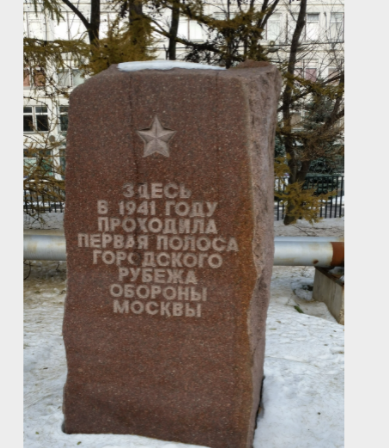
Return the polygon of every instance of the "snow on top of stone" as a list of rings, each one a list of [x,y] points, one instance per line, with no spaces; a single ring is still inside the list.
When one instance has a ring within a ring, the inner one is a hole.
[[[221,70],[225,70],[225,68],[221,67],[195,63],[181,61],[161,60],[153,60],[151,61],[145,61],[127,62],[118,64],[118,69],[122,71],[131,72],[131,71],[150,70],[168,70],[176,68],[190,69]]]

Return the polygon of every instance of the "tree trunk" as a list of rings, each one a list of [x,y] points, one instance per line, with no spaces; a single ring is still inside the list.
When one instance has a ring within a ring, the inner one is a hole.
[[[141,1],[137,0],[129,0],[128,5],[129,17],[130,31],[132,28],[131,36],[131,40],[134,46],[139,42],[142,42],[143,35],[143,31],[141,26],[136,26],[141,24],[141,20],[143,16],[143,6]]]
[[[91,0],[91,8],[90,25],[88,31],[89,36],[90,44],[96,46],[96,48],[99,44],[99,38],[100,16],[100,0]]]
[[[301,0],[300,7],[295,29],[293,34],[288,65],[286,85],[282,97],[282,104],[281,109],[283,116],[283,129],[285,133],[284,142],[285,146],[285,150],[289,158],[288,164],[291,172],[289,183],[295,183],[298,178],[298,167],[294,149],[292,133],[291,113],[293,106],[292,98],[295,67],[297,59],[297,53],[300,40],[305,24],[306,9],[307,5],[307,0]],[[288,203],[286,214],[284,220],[284,225],[289,225],[293,220],[293,206]]]
[[[139,20],[143,13],[143,6],[141,1],[134,0],[130,0],[129,3],[129,11],[130,25],[131,25],[137,20]]]
[[[176,0],[173,2],[172,13],[172,17],[171,24],[169,32],[170,36],[169,36],[168,59],[171,60],[176,60],[176,43],[177,45],[176,39],[178,32],[179,21],[180,11],[180,0]]]
[[[69,0],[62,0],[62,2],[72,10],[77,16],[81,21],[85,27],[88,34],[89,40],[91,45],[98,47],[99,43],[99,38],[100,16],[100,4],[101,0],[91,0],[91,14],[89,22],[80,10]]]

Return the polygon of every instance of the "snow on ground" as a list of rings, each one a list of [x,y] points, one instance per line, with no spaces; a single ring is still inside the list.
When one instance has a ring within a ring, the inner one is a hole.
[[[330,313],[324,303],[318,302],[312,300],[312,294],[314,275],[314,267],[301,267],[273,266],[272,285],[271,304],[279,305],[290,308],[296,311],[301,311],[306,314],[313,316],[319,317],[328,321],[336,323],[335,319]]]
[[[343,384],[344,330],[330,314],[324,304],[312,301],[311,288],[313,284],[314,267],[286,267],[278,266],[273,268],[271,300],[268,313],[266,336],[265,376],[262,409],[259,415],[253,448],[343,448]],[[24,426],[25,448],[67,448],[79,446],[89,448],[195,448],[193,446],[129,435],[66,435],[61,431],[62,415],[62,392],[66,377],[66,362],[62,334],[63,305],[66,293],[66,262],[32,262],[30,276],[25,281],[25,336],[24,340],[25,372],[24,377],[25,389]],[[312,227],[308,223],[300,221],[294,226],[285,227],[280,223],[275,223],[275,235],[343,236],[343,218],[325,220]],[[31,268],[25,265],[25,277]]]
[[[224,67],[213,66],[204,64],[195,63],[180,61],[154,60],[152,61],[148,61],[126,62],[118,64],[118,69],[122,71],[131,72],[131,71],[148,70],[170,70],[175,68],[192,69],[220,70],[225,70]]]
[[[53,213],[46,212],[41,214],[40,219],[31,216],[25,213],[24,214],[24,232],[32,232],[35,230],[43,231],[44,230],[50,231],[54,229],[63,232],[63,223],[64,213]]]
[[[344,217],[340,218],[324,219],[312,225],[304,220],[298,220],[294,225],[285,226],[282,221],[275,221],[274,226],[275,236],[337,236],[339,237],[344,236]]]
[[[298,313],[293,309],[273,302],[270,306],[267,321],[265,371],[263,402],[263,411],[259,414],[258,423],[254,441],[254,448],[343,448],[343,361],[344,355],[343,326],[318,318]]]

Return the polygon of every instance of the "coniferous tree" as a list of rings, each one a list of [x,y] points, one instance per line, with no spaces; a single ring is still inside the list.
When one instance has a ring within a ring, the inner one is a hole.
[[[58,25],[65,20],[64,9],[73,12],[84,26],[84,33],[80,38],[71,40],[63,39],[46,40],[24,36],[24,78],[31,82],[32,87],[27,98],[37,112],[43,111],[44,115],[29,114],[30,105],[25,107],[24,118],[24,126],[30,133],[25,134],[24,143],[24,155],[25,159],[24,176],[26,212],[40,220],[43,211],[43,200],[53,202],[63,201],[65,188],[64,173],[64,158],[61,153],[65,143],[65,136],[58,138],[55,130],[59,125],[66,130],[68,115],[60,113],[63,109],[67,109],[62,100],[68,98],[71,90],[71,82],[66,86],[66,79],[76,73],[79,78],[96,74],[114,64],[130,61],[151,59],[154,57],[152,31],[149,19],[142,14],[142,3],[135,0],[131,0],[127,2],[113,1],[113,6],[117,12],[117,18],[110,22],[106,36],[102,37],[100,32],[101,16],[101,0],[90,0],[90,16],[86,17],[76,4],[68,0],[32,0],[26,3],[33,4],[36,15],[41,14],[55,20]]]
[[[111,4],[117,10],[119,19],[112,24],[106,38],[100,39],[97,13],[100,9],[99,0],[90,0],[94,14],[84,20],[75,10],[74,4],[70,6],[84,24],[90,42],[50,42],[26,41],[27,64],[44,67],[45,59],[48,65],[60,67],[68,61],[62,55],[71,55],[90,76],[113,64],[124,61],[148,59],[154,57],[150,49],[153,44],[152,36],[160,35],[168,39],[167,58],[177,59],[177,45],[185,49],[185,60],[219,65],[231,68],[246,60],[267,61],[277,65],[283,77],[283,85],[279,108],[279,117],[276,135],[277,174],[288,174],[288,180],[284,179],[284,192],[277,197],[288,205],[284,224],[290,224],[300,217],[312,219],[324,199],[313,195],[314,191],[304,190],[304,182],[311,167],[318,160],[332,167],[343,157],[344,76],[342,55],[343,49],[343,39],[328,39],[324,33],[320,37],[320,41],[306,41],[307,0],[288,5],[284,0],[250,0],[246,2],[227,0],[224,6],[218,5],[219,15],[207,14],[207,5],[204,0],[152,0],[147,2],[140,0],[111,0]],[[287,29],[283,38],[264,45],[263,39],[274,14],[286,7],[288,11]],[[316,56],[319,48],[335,70],[327,77],[307,76],[304,72],[304,63]],[[180,36],[178,30],[180,20],[191,20],[197,22],[202,29],[205,37],[202,42]],[[47,12],[61,21],[61,4],[69,4],[71,0],[32,0]],[[171,19],[165,23],[160,19],[167,12]],[[127,19],[127,26],[123,25],[123,19]],[[313,196],[308,202],[308,193]]]
[[[179,8],[179,18],[197,21],[203,29],[206,37],[202,43],[172,34],[168,27],[161,27],[158,17],[151,18],[156,32],[170,39],[169,49],[172,41],[186,48],[185,60],[219,65],[230,68],[248,59],[256,61],[270,61],[278,66],[283,77],[283,86],[280,100],[276,142],[277,155],[284,154],[281,171],[289,177],[283,181],[285,190],[279,198],[288,205],[284,223],[291,224],[301,217],[313,220],[326,197],[316,197],[313,190],[307,191],[303,185],[312,163],[319,159],[330,165],[337,164],[343,155],[344,77],[342,56],[343,46],[343,39],[330,39],[324,32],[320,37],[320,42],[307,42],[306,33],[307,0],[301,0],[296,6],[292,5],[288,11],[288,25],[287,36],[277,45],[265,45],[261,44],[268,23],[280,7],[285,8],[284,2],[273,0],[243,2],[239,0],[235,2],[227,1],[224,8],[219,6],[220,13],[217,18],[210,14],[205,14],[205,3],[201,0],[191,0],[179,3],[168,0],[160,0],[165,8],[172,10]],[[324,78],[308,76],[304,73],[304,63],[317,56],[318,44],[325,49],[325,56],[336,69],[334,73]],[[279,171],[281,159],[278,159],[277,167]],[[312,196],[308,201],[308,194]]]

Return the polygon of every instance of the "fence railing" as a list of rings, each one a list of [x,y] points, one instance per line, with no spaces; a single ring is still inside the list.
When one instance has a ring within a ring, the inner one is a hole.
[[[344,175],[308,175],[303,185],[303,189],[315,189],[314,194],[318,195],[322,193],[329,193],[331,194],[328,200],[323,200],[318,215],[319,217],[328,218],[338,218],[344,216],[345,203],[344,196]],[[274,218],[276,221],[284,219],[286,211],[286,205],[280,203],[280,200],[275,197],[274,202]],[[275,178],[275,191],[285,191],[285,186],[288,182],[288,178]]]
[[[63,213],[65,206],[65,191],[59,187],[51,186],[46,189],[40,188],[38,192],[34,184],[29,185],[27,184],[24,188],[24,204],[23,208],[25,213],[31,214],[33,213],[58,212]]]
[[[316,175],[307,177],[302,188],[307,189],[315,188],[315,194],[326,193],[333,193],[328,200],[323,202],[318,215],[325,218],[336,218],[344,216],[345,203],[344,200],[344,175]],[[24,191],[24,213],[64,212],[65,204],[65,193],[63,189],[51,186],[50,191],[38,192],[26,185]],[[284,219],[287,207],[274,197],[274,219],[278,221]],[[285,191],[285,182],[278,177],[275,181],[275,191]],[[287,178],[285,180],[287,184]]]

